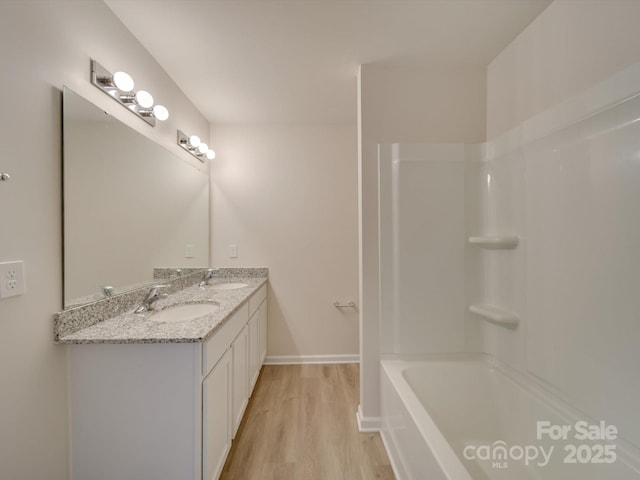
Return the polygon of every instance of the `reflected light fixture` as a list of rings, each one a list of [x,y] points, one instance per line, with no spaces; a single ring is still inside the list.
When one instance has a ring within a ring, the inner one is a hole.
[[[157,119],[161,121],[164,121],[168,119],[169,115],[167,108],[161,105],[155,105],[152,110],[155,117]]]
[[[142,107],[147,109],[152,107],[154,103],[153,96],[148,92],[143,90],[139,90],[135,95],[135,99],[136,103]]]
[[[134,91],[135,84],[131,76],[122,71],[118,71],[112,74],[96,61],[91,59],[91,83],[122,105],[137,115],[150,125],[155,126],[157,120],[164,121],[168,119],[169,115],[167,108],[161,105],[154,105],[154,100],[152,95],[148,92],[144,90]]]
[[[201,141],[199,137],[195,135],[193,135],[189,137],[188,143],[189,147],[194,148],[194,149],[198,147],[200,145]]]
[[[206,143],[202,142],[198,136],[194,135],[189,136],[179,130],[177,132],[177,144],[200,161],[204,163],[205,159],[212,160],[215,158],[215,153]]]
[[[127,73],[120,71],[113,73],[112,85],[123,92],[129,92],[133,90],[135,84],[132,78]]]

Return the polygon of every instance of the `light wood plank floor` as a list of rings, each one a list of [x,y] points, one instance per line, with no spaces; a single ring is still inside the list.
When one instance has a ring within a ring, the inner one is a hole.
[[[378,433],[359,433],[355,414],[359,399],[359,376],[357,364],[337,364],[333,365],[304,365],[264,366],[221,476],[221,480],[371,480],[376,479],[393,480],[394,476],[380,437]]]

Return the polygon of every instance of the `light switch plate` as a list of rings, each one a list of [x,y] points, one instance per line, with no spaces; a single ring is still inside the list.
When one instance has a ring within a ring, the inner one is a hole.
[[[15,261],[13,262],[6,262],[0,263],[0,298],[4,298],[16,296],[24,294],[26,290],[24,268],[24,261]]]
[[[237,258],[238,256],[237,248],[237,244],[233,244],[229,245],[229,257],[232,258]]]

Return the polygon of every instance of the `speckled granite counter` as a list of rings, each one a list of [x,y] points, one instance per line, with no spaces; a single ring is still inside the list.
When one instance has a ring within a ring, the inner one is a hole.
[[[132,309],[122,314],[58,338],[57,342],[63,344],[116,343],[189,343],[202,342],[215,333],[233,313],[267,282],[267,277],[228,277],[212,279],[211,285],[201,288],[196,285],[188,287],[171,294],[165,299],[157,301],[154,305],[156,311],[178,304],[193,303],[214,303],[219,305],[219,309],[213,313],[187,321],[177,322],[161,322],[149,319],[154,313],[134,314]],[[211,287],[217,283],[226,283],[228,282],[246,283],[247,287],[231,290],[217,290]]]

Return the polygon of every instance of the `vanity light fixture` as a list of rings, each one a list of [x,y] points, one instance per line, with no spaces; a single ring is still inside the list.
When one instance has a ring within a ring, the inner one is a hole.
[[[194,135],[189,136],[179,130],[177,132],[177,144],[200,161],[204,163],[205,159],[212,160],[215,158],[215,153],[206,143],[202,142],[198,136]]]
[[[141,118],[151,126],[155,126],[157,120],[164,121],[169,117],[169,113],[166,107],[159,105],[154,105],[154,100],[152,95],[145,90],[133,91],[135,84],[131,76],[124,72],[119,71],[112,74],[96,61],[91,59],[91,83]]]

